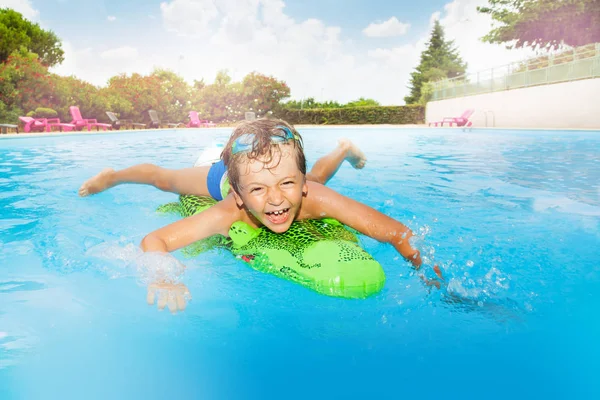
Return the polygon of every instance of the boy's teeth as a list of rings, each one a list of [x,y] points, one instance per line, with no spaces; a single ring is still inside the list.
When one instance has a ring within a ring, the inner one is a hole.
[[[286,211],[284,210],[281,210],[277,211],[269,212],[268,214],[280,215],[284,213]]]

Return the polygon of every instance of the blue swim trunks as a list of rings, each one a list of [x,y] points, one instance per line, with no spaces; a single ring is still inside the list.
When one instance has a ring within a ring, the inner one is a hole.
[[[226,167],[223,160],[219,160],[210,167],[207,178],[207,184],[208,190],[210,194],[215,200],[220,201],[224,199],[227,195],[229,193],[230,187],[226,171]]]

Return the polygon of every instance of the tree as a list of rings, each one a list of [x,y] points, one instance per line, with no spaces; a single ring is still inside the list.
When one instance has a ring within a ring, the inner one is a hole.
[[[153,74],[146,76],[133,72],[130,76],[123,74],[116,75],[109,79],[108,83],[108,87],[103,90],[103,94],[110,100],[111,111],[119,113],[121,118],[129,118],[142,121],[148,119],[148,110],[153,109],[157,111],[160,119],[167,121],[171,117],[168,115],[171,110],[172,105],[170,97],[166,95],[161,85],[161,78],[157,74]]]
[[[193,89],[196,90],[202,90],[206,85],[203,78],[199,80],[194,80],[193,85]]]
[[[242,83],[243,93],[245,97],[245,106],[248,110],[252,110],[261,116],[265,115],[268,111],[272,111],[279,104],[282,99],[290,97],[290,90],[286,83],[273,77],[260,74],[256,72],[252,72],[245,76]]]
[[[490,15],[500,25],[491,30],[482,40],[489,43],[506,43],[508,48],[521,48],[525,47],[547,49],[545,50],[556,49],[563,45],[574,46],[580,46],[592,43],[600,42],[600,0],[488,0],[489,7],[477,7],[478,12]]]
[[[72,119],[69,110],[69,106],[78,106],[84,118],[92,118],[96,119],[100,122],[107,122],[108,119],[105,113],[108,108],[108,96],[104,95],[99,88],[92,84],[72,76],[65,77],[53,74],[52,79],[55,84],[54,97],[54,104],[53,108],[57,111],[61,120],[68,122]]]
[[[161,91],[161,97],[166,100],[165,114],[161,118],[171,121],[183,121],[186,119],[191,107],[191,98],[192,88],[186,83],[184,79],[173,71],[157,68],[151,74],[159,80]]]
[[[463,62],[456,49],[453,41],[446,41],[444,38],[444,32],[442,27],[436,19],[426,50],[422,52],[420,62],[415,71],[411,73],[410,88],[410,95],[404,98],[406,104],[417,104],[421,98],[421,88],[424,83],[434,80],[459,76],[465,73],[467,64]]]
[[[37,55],[26,51],[17,51],[7,58],[5,63],[0,64],[0,103],[4,103],[4,108],[6,115],[2,117],[15,121],[15,113],[22,115],[39,107],[50,108],[54,108],[55,99],[54,94],[55,85],[46,67],[39,62]]]
[[[216,85],[225,86],[230,84],[232,80],[232,79],[229,75],[227,70],[219,70],[217,73],[214,84]]]
[[[373,99],[366,99],[362,97],[357,100],[349,102],[344,106],[347,107],[355,107],[374,106],[380,106],[380,103]]]
[[[4,63],[13,52],[18,50],[22,47],[31,52],[37,54],[41,63],[48,67],[61,63],[64,59],[64,51],[62,50],[60,41],[56,35],[51,31],[47,31],[40,28],[38,24],[30,22],[19,13],[11,9],[3,8],[0,11],[0,63]]]
[[[243,114],[246,110],[242,84],[238,82],[233,82],[226,69],[218,71],[213,84],[205,85],[199,90],[197,90],[192,100],[192,107],[205,117],[220,122],[229,122],[238,121],[243,118]]]

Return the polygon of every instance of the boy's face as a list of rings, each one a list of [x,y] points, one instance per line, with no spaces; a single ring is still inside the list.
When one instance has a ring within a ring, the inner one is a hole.
[[[273,232],[280,233],[287,231],[297,215],[301,205],[303,196],[307,189],[305,177],[298,168],[292,146],[288,145],[280,145],[281,153],[275,153],[272,162],[266,163],[259,158],[237,166],[240,170],[239,183],[240,193],[234,193],[237,203],[245,205],[252,215]]]

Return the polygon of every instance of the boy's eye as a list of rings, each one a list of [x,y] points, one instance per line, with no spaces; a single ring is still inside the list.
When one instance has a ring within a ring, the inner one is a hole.
[[[250,191],[252,193],[257,192],[262,190],[262,188],[258,187],[254,187],[256,188],[251,188]]]
[[[294,181],[286,181],[282,184],[285,185],[289,185],[294,184]]]

